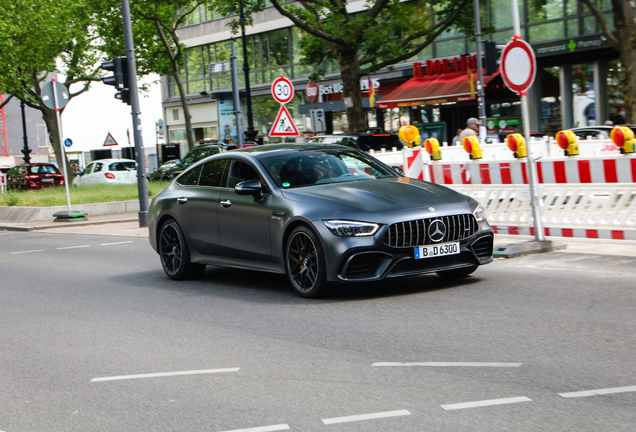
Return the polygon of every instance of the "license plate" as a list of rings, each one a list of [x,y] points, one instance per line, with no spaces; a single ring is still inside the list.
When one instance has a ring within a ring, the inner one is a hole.
[[[459,242],[449,242],[447,243],[442,243],[434,245],[429,245],[415,248],[415,259],[419,259],[458,254],[460,253],[460,247]]]
[[[52,178],[43,178],[42,177],[41,182],[52,182],[55,180]]]

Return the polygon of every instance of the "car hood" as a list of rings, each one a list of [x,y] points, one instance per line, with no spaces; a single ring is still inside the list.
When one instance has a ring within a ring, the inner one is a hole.
[[[439,207],[467,205],[467,197],[444,186],[404,177],[393,179],[365,180],[311,186],[300,188],[283,190],[283,196],[290,200],[323,205],[337,211],[349,211],[354,210],[377,214],[389,213],[429,207]]]

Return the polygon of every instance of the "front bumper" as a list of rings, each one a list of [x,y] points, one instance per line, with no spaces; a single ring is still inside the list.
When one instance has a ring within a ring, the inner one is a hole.
[[[383,242],[384,230],[380,230],[376,235],[367,237],[353,237],[347,238],[337,237],[332,234],[319,222],[314,225],[319,232],[322,239],[327,271],[327,277],[329,281],[352,282],[375,281],[387,278],[416,275],[477,265],[482,265],[492,262],[494,234],[487,222],[479,222],[479,228],[475,234],[467,238],[460,240],[460,253],[458,254],[429,258],[415,259],[415,247],[390,247]]]

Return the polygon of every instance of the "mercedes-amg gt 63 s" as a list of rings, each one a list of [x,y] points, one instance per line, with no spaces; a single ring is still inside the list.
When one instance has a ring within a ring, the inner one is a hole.
[[[211,156],[190,167],[153,198],[149,214],[150,243],[159,255],[165,273],[174,280],[200,277],[207,265],[241,268],[287,274],[291,285],[300,296],[312,298],[324,295],[328,289],[345,282],[363,282],[435,272],[442,277],[463,277],[473,273],[480,265],[492,262],[493,232],[486,219],[484,208],[475,200],[443,186],[402,176],[393,168],[358,150],[331,144],[285,144],[258,146]]]

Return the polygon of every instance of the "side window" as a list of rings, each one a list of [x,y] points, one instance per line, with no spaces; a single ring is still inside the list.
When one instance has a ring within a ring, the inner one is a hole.
[[[257,180],[261,181],[260,176],[254,168],[248,164],[237,160],[233,160],[231,165],[227,179],[226,187],[233,189],[238,183],[249,180]]]
[[[196,186],[198,183],[199,177],[201,173],[202,166],[198,166],[182,175],[177,182],[182,185],[189,186]]]
[[[101,163],[95,163],[95,165],[93,171],[95,173],[100,172],[102,170],[103,164]]]
[[[84,170],[84,174],[88,174],[92,173],[92,171],[94,167],[94,163],[90,163]]]
[[[209,186],[220,187],[222,183],[222,180],[227,160],[223,159],[221,160],[217,160],[204,164],[199,181],[199,186]]]

